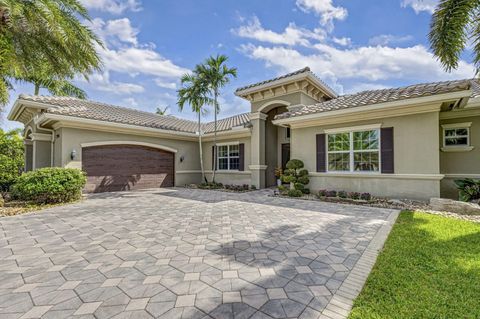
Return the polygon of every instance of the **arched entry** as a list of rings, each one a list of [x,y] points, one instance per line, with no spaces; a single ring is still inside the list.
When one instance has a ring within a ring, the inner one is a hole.
[[[32,136],[31,136],[33,132],[32,128],[29,126],[25,128],[24,135],[24,150],[25,162],[24,171],[29,171],[33,170],[34,154]]]
[[[276,115],[278,115],[288,111],[287,108],[290,104],[280,100],[267,103],[261,107],[262,112],[267,116],[265,126],[265,162],[267,166],[265,173],[266,174],[265,178],[266,186],[268,187],[276,185],[275,168],[284,168],[282,164],[290,159],[290,139],[287,128],[277,126],[272,123]]]

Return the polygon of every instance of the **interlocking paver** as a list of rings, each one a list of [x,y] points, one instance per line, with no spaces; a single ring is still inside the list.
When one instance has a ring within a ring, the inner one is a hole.
[[[20,317],[69,318],[73,316],[95,318],[318,318],[323,311],[345,315],[356,291],[360,289],[373,264],[361,256],[375,259],[375,250],[367,248],[393,212],[389,210],[269,197],[271,189],[241,194],[176,188],[131,192],[91,195],[87,200],[67,206],[48,209],[38,214],[0,218],[0,317]]]

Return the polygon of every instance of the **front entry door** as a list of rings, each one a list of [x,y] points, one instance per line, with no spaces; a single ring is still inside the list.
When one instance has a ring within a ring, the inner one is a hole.
[[[283,171],[286,167],[287,162],[290,160],[290,143],[284,143],[286,144],[282,144],[281,156],[282,156],[281,160],[282,166]]]

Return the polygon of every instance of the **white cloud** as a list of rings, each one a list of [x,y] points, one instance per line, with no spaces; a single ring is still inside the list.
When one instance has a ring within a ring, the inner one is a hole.
[[[156,78],[154,81],[158,87],[174,90],[177,89],[177,83],[175,82],[168,82],[162,79]]]
[[[129,97],[127,98],[125,98],[122,100],[123,104],[127,106],[128,107],[137,107],[138,105],[138,103],[135,98]]]
[[[473,65],[469,64],[464,61],[459,62],[459,68],[451,73],[444,72],[441,66],[430,52],[422,44],[406,48],[393,48],[384,46],[368,47],[361,47],[349,49],[338,49],[325,44],[318,44],[314,46],[318,51],[311,54],[303,54],[294,49],[280,46],[270,48],[251,44],[242,46],[241,50],[250,58],[264,61],[266,65],[278,69],[279,73],[292,71],[308,65],[322,78],[328,82],[337,85],[336,80],[352,79],[373,81],[398,79],[417,82],[424,81],[437,81],[455,78],[471,78],[475,73]]]
[[[137,93],[141,93],[145,91],[144,87],[138,84],[125,82],[113,81],[110,80],[110,75],[108,71],[101,73],[96,73],[90,76],[89,81],[90,85],[97,90],[105,92],[109,92],[120,95],[130,94]]]
[[[81,3],[88,9],[103,11],[113,14],[120,14],[126,11],[131,11],[136,12],[141,10],[141,4],[139,0],[80,0]]]
[[[438,3],[438,0],[402,0],[401,6],[404,8],[407,7],[411,7],[417,14],[423,11],[430,13],[433,13]]]
[[[351,38],[345,37],[339,38],[333,37],[332,40],[335,43],[342,46],[350,46],[351,44]]]
[[[296,5],[301,9],[306,12],[313,12],[320,16],[322,25],[331,25],[334,20],[343,20],[347,17],[348,13],[346,9],[339,6],[337,7],[333,5],[332,0],[296,0]]]
[[[126,18],[105,21],[99,18],[92,19],[92,28],[96,34],[102,38],[105,42],[109,42],[109,44],[116,44],[117,40],[124,43],[128,43],[137,46],[138,42],[137,37],[139,30],[136,28],[132,27],[130,20]]]
[[[118,50],[106,48],[100,52],[106,68],[108,70],[122,73],[126,73],[132,76],[135,76],[139,74],[148,75],[165,78],[177,78],[188,72],[190,70],[178,66],[168,59],[165,58],[151,48],[146,48],[128,47],[118,49]]]
[[[298,27],[293,23],[289,24],[282,33],[278,33],[271,30],[264,29],[259,20],[255,15],[247,24],[236,29],[232,29],[233,33],[241,37],[274,44],[297,45],[310,46],[310,43],[309,39],[320,41],[325,39],[326,35],[324,31],[320,29],[316,29],[312,31],[307,29]]]
[[[399,36],[388,34],[381,34],[383,35],[378,35],[373,37],[369,39],[369,44],[374,46],[381,45],[379,46],[384,46],[390,44],[396,44],[412,40],[414,38],[413,37],[409,35],[403,36]]]

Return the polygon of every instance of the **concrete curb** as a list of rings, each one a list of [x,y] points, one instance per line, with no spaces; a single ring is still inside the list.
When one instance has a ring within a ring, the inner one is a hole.
[[[361,291],[375,263],[379,253],[382,248],[399,214],[399,211],[395,211],[388,216],[387,221],[384,225],[382,225],[361,256],[343,283],[330,300],[320,316],[319,319],[346,319],[352,310],[353,302]]]

